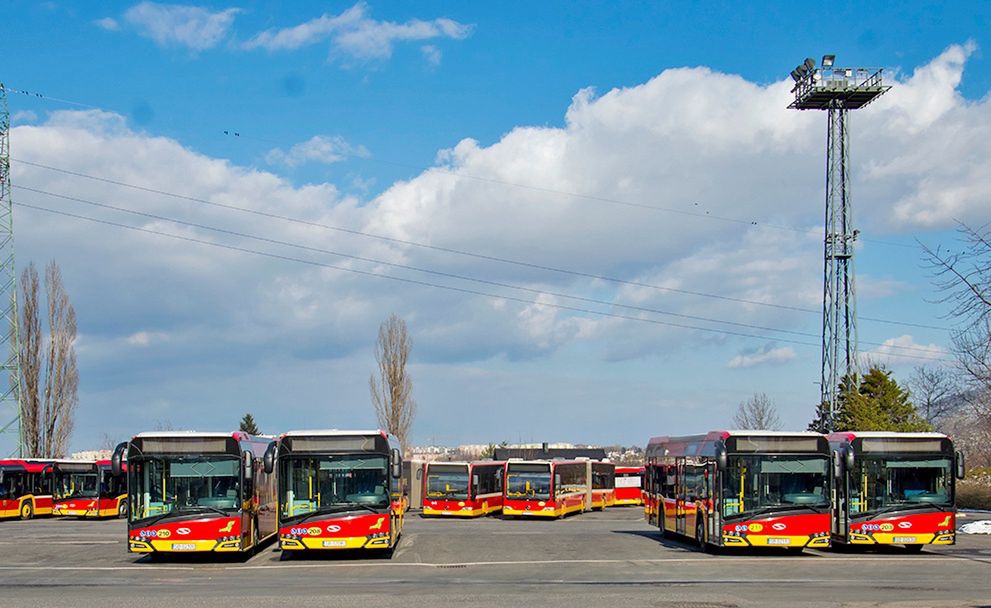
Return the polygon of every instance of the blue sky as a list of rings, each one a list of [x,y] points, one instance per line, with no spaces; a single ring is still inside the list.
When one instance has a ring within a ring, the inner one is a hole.
[[[0,77],[11,92],[14,201],[213,242],[453,288],[445,290],[140,233],[25,208],[15,210],[19,262],[59,260],[80,320],[81,401],[73,447],[82,449],[167,422],[179,428],[227,428],[250,410],[265,430],[372,425],[367,385],[377,324],[393,311],[408,319],[414,340],[414,393],[421,406],[413,440],[453,443],[517,440],[643,443],[649,435],[700,431],[727,425],[738,402],[759,391],[769,393],[789,427],[804,427],[819,392],[818,316],[785,308],[819,309],[825,116],[787,111],[790,69],[804,57],[834,52],[841,64],[883,67],[895,88],[883,99],[852,117],[855,216],[865,238],[857,262],[862,316],[947,327],[915,239],[953,247],[955,220],[983,224],[989,191],[988,7],[963,3],[838,3],[826,14],[819,4],[657,3],[257,3],[203,4],[12,2],[0,27],[7,59]],[[905,379],[914,366],[946,357],[946,331],[863,320],[862,347]],[[315,224],[640,283],[630,285],[529,268],[319,228]],[[193,227],[53,197],[37,189],[201,225]],[[68,171],[188,197],[183,199],[71,175]],[[206,206],[191,199],[250,208],[254,215]],[[264,241],[207,230],[205,225],[271,239]],[[720,330],[703,331],[659,325],[652,320]],[[640,318],[632,320],[580,312],[576,308]]]

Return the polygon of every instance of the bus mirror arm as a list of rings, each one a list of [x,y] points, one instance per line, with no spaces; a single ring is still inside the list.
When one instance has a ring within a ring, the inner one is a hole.
[[[263,457],[263,468],[266,474],[271,474],[274,472],[277,447],[277,442],[272,442],[268,447]]]
[[[120,476],[122,472],[123,466],[122,464],[124,453],[127,447],[127,442],[120,442],[115,448],[111,460],[111,471],[114,476]]]
[[[955,474],[958,479],[963,480],[966,476],[966,470],[965,459],[963,453],[958,450],[955,454]]]

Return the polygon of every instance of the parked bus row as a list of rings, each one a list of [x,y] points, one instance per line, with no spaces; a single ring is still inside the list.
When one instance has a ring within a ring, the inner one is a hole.
[[[835,543],[858,545],[902,545],[916,552],[928,544],[943,545],[955,543],[955,479],[964,477],[964,461],[946,436],[935,433],[842,432],[830,434],[753,431],[714,431],[705,435],[651,438],[646,450],[645,511],[648,522],[658,527],[661,533],[692,537],[703,550],[714,547],[784,547],[798,553],[807,547],[820,548]]]
[[[422,515],[427,516],[476,517],[497,513],[510,517],[537,517],[560,518],[569,514],[602,509],[619,504],[617,482],[619,469],[612,463],[586,460],[512,461],[494,461],[464,462],[423,462]],[[641,504],[640,481],[643,469],[638,466],[623,469],[623,504]]]
[[[126,481],[122,475],[112,475],[110,461],[78,460],[50,460],[24,459],[20,460],[0,460],[0,519],[7,518],[30,519],[35,516],[48,515],[78,517],[123,517],[127,516]]]

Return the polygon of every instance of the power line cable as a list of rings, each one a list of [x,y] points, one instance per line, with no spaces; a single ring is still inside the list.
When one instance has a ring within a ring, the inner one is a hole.
[[[104,203],[18,185],[17,188],[36,193],[130,214],[173,223],[253,240],[351,259],[364,262],[418,272],[507,289],[513,289],[538,295],[545,295],[637,311],[734,326],[763,331],[775,332],[814,338],[822,338],[818,334],[685,314],[646,307],[630,305],[568,294],[510,284],[437,270],[423,268],[304,245],[174,218],[125,208]],[[860,342],[864,344],[899,350],[931,352],[931,349],[862,341]]]
[[[146,192],[216,207],[343,233],[452,254],[528,268],[655,290],[754,305],[818,315],[821,319],[821,311],[795,306],[746,299],[723,295],[662,286],[598,274],[568,269],[468,251],[416,242],[327,224],[209,200],[93,175],[20,159],[13,159],[19,163],[47,170]],[[943,327],[871,317],[861,316],[861,320],[892,325],[948,331]]]

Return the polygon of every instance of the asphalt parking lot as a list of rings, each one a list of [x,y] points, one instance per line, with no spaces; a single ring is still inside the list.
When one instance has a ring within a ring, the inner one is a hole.
[[[991,606],[991,536],[960,535],[956,547],[927,548],[922,554],[910,554],[896,547],[874,552],[808,551],[800,557],[775,552],[700,554],[689,544],[663,539],[643,521],[637,508],[617,508],[556,521],[504,521],[498,518],[463,521],[425,519],[410,515],[400,544],[391,559],[360,553],[285,560],[271,543],[254,556],[218,561],[195,556],[159,562],[126,553],[124,521],[33,520],[0,522],[0,607],[46,606],[114,608],[120,606],[441,606],[469,602],[474,606],[618,606],[626,604],[664,608],[779,606]]]

